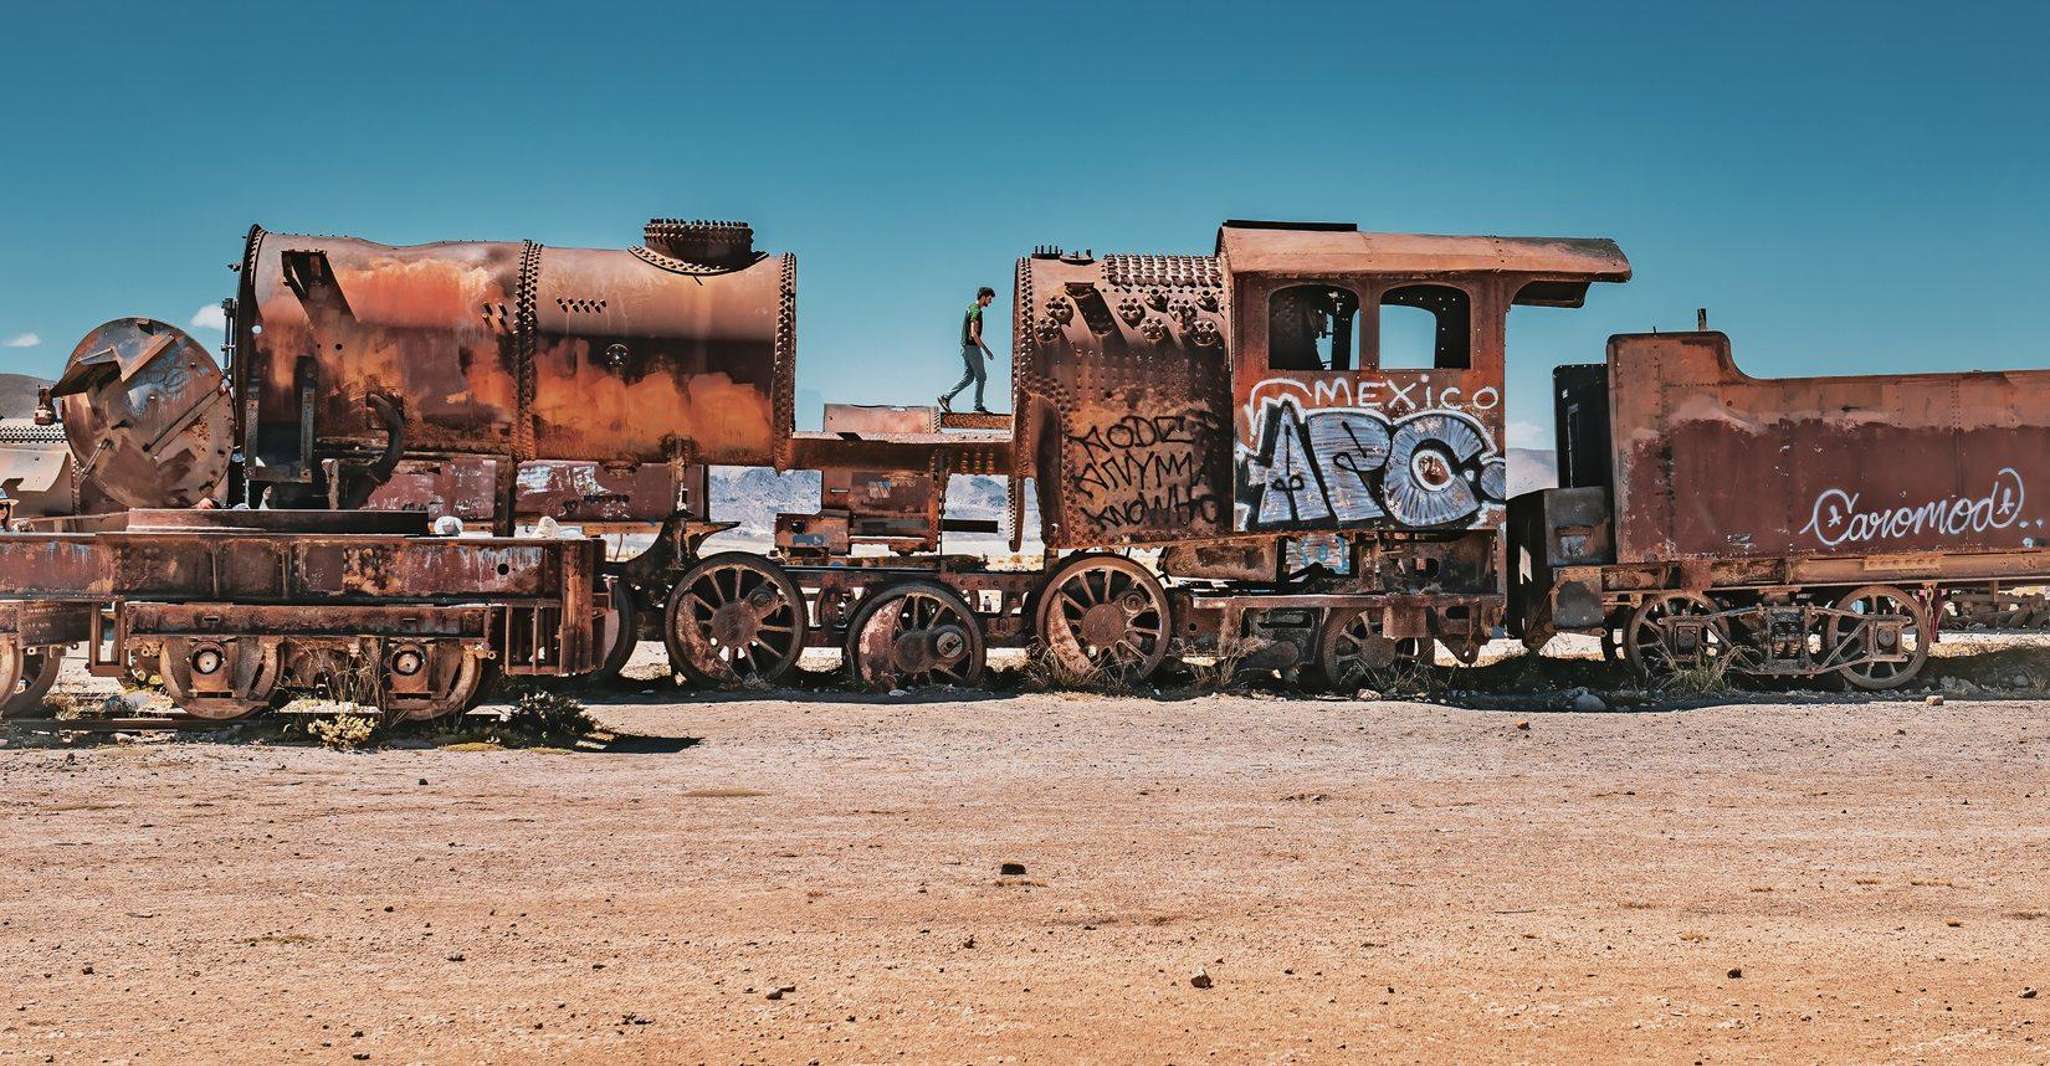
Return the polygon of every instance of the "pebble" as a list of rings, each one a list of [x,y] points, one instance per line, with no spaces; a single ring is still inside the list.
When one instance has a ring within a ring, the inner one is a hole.
[[[1023,876],[1028,872],[1025,864],[1014,862],[1002,862],[999,870],[1000,876]]]
[[[785,985],[776,987],[766,994],[766,999],[771,1000],[779,1000],[783,999],[785,994],[796,990],[796,985]]]
[[[1732,968],[1727,971],[1727,977],[1731,979],[1740,979],[1744,976],[1741,968]]]
[[[2034,999],[2037,995],[2037,990],[2032,987],[2024,987],[2019,994],[2019,998],[2026,999]]]
[[[1596,713],[1608,710],[1606,702],[1599,696],[1585,688],[1577,687],[1567,691],[1564,695],[1571,710],[1583,713]]]
[[[1527,731],[1531,728],[1529,720],[1519,720],[1515,725],[1515,729]]]
[[[1191,986],[1198,989],[1210,989],[1213,985],[1212,979],[1202,967],[1189,979]]]
[[[1940,694],[1933,694],[1925,697],[1925,704],[1929,706],[1943,706],[1945,702],[1944,696]]]

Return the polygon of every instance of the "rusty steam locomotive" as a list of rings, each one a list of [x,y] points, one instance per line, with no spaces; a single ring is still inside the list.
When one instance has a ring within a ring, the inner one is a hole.
[[[758,253],[746,224],[653,220],[631,250],[556,249],[529,242],[386,246],[353,239],[249,232],[221,362],[175,327],[138,318],[111,321],[81,341],[49,396],[79,478],[111,502],[101,513],[22,520],[0,537],[0,698],[11,715],[36,705],[64,648],[83,643],[94,671],[155,675],[188,713],[222,719],[258,711],[284,690],[349,676],[388,710],[425,718],[459,711],[494,674],[560,676],[617,670],[639,638],[661,638],[678,676],[707,685],[784,677],[807,646],[837,646],[860,684],[975,683],[989,646],[1033,646],[1070,674],[1143,676],[1177,653],[1241,654],[1350,685],[1366,671],[1442,647],[1467,662],[1502,624],[1535,646],[1557,631],[1601,632],[1611,654],[1653,671],[1714,662],[1751,674],[1840,674],[1863,686],[1901,684],[1919,669],[1945,592],[2050,576],[2041,522],[2024,502],[2050,426],[2037,374],[1756,382],[1735,373],[1719,333],[1616,337],[1606,366],[1560,370],[1561,488],[1509,499],[1504,430],[1504,332],[1512,305],[1581,306],[1592,282],[1628,280],[1629,263],[1609,240],[1372,235],[1349,225],[1226,222],[1211,255],[1088,255],[1044,247],[1018,262],[1014,301],[1014,396],[1010,417],[830,406],[823,432],[795,431],[795,257]],[[778,518],[774,551],[711,553],[707,468],[727,465],[820,471],[819,510]],[[949,477],[1007,475],[1014,552],[1037,503],[1040,565],[1005,569],[944,548],[945,535],[1000,527],[944,513]],[[590,533],[648,532],[646,550],[616,561]]]

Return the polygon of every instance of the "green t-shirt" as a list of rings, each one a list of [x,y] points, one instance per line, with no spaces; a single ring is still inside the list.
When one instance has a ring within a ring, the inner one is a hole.
[[[975,345],[984,310],[979,300],[970,303],[962,323],[961,341],[963,346],[968,347]]]

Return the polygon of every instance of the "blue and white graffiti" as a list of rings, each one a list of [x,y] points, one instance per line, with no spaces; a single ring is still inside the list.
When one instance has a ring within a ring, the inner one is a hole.
[[[1418,528],[1464,528],[1489,505],[1499,505],[1506,499],[1506,465],[1479,419],[1458,410],[1424,410],[1395,419],[1369,408],[1324,408],[1306,413],[1293,397],[1263,400],[1255,421],[1256,435],[1237,446],[1235,518],[1240,529],[1366,525]]]

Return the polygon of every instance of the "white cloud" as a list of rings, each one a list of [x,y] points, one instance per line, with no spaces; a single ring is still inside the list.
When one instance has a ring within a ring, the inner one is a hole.
[[[38,346],[41,342],[40,336],[33,332],[23,332],[8,339],[0,345],[9,348],[30,348]]]
[[[225,331],[225,313],[222,307],[215,303],[200,307],[192,316],[189,323],[192,328],[219,331]]]
[[[1510,421],[1506,427],[1505,434],[1509,447],[1541,449],[1549,448],[1553,443],[1550,432],[1547,428],[1535,423],[1526,421]]]

